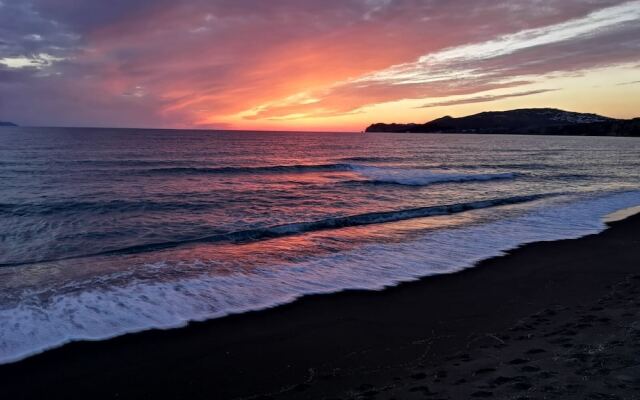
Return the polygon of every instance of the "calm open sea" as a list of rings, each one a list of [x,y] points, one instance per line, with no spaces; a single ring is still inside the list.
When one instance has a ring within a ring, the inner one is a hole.
[[[203,320],[289,302],[302,295],[353,289],[381,289],[386,286],[430,275],[454,272],[527,242],[576,237],[603,230],[603,215],[640,204],[640,139],[610,138],[396,134],[316,134],[98,129],[1,128],[0,133],[0,363],[14,361],[73,340],[102,339],[145,329],[180,327],[193,320]]]

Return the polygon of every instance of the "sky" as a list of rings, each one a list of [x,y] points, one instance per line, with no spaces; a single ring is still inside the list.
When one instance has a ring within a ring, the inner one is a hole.
[[[28,126],[76,126],[275,130],[360,131],[373,122],[424,122],[444,115],[461,116],[483,111],[533,107],[555,107],[578,112],[592,112],[620,118],[640,117],[640,1],[598,0],[108,0],[0,0],[0,119]]]

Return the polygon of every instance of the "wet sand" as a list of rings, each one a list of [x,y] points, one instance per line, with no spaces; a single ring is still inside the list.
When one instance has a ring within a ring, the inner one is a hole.
[[[6,399],[146,399],[233,399],[237,398],[276,399],[446,399],[479,398],[518,399],[635,399],[640,396],[640,255],[640,215],[614,223],[603,233],[575,240],[534,243],[459,273],[427,278],[378,292],[355,291],[307,297],[286,306],[191,325],[184,329],[144,332],[101,342],[74,343],[15,364],[0,366],[0,387]]]

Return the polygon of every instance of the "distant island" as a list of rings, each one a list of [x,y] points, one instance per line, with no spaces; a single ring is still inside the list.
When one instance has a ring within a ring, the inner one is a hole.
[[[18,125],[11,122],[5,121],[0,121],[0,127],[17,127]]]
[[[484,112],[464,117],[457,118],[446,116],[421,124],[414,123],[404,124],[390,123],[392,124],[376,123],[366,128],[365,132],[449,133],[496,134],[526,134],[551,135],[604,136],[640,137],[640,117],[628,120],[611,118],[595,114],[571,112],[552,108],[531,108],[505,111]]]

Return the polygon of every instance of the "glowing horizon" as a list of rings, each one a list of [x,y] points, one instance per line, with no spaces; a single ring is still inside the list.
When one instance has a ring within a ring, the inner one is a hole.
[[[255,0],[151,0],[100,2],[62,0],[1,0],[0,4],[0,118],[26,125],[91,126],[269,130],[359,131],[373,122],[423,122],[445,115],[461,116],[488,110],[540,107],[550,107],[622,118],[640,117],[640,1],[512,1],[496,4],[492,1],[332,0],[325,2],[282,0],[267,2]]]

